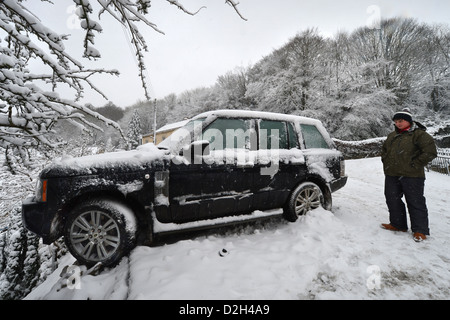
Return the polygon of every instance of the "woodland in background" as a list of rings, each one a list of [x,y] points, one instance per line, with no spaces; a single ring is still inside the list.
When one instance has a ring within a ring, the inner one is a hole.
[[[408,18],[394,18],[381,21],[379,29],[362,27],[350,33],[338,33],[332,39],[322,37],[317,29],[309,29],[299,33],[284,45],[263,58],[252,66],[238,67],[219,77],[213,86],[191,89],[177,95],[171,94],[162,99],[151,101],[142,101],[122,109],[110,103],[96,111],[119,122],[124,131],[129,130],[133,113],[138,112],[140,119],[140,134],[152,133],[154,109],[156,103],[157,117],[157,128],[191,117],[201,112],[217,109],[243,109],[268,111],[307,116],[321,119],[334,138],[353,141],[386,136],[392,129],[391,117],[394,112],[404,107],[409,107],[415,115],[415,119],[434,126],[444,122],[450,113],[450,31],[448,25],[427,25]],[[119,145],[119,137],[113,134],[112,145]],[[110,137],[109,133],[100,139],[105,145]],[[450,134],[449,128],[444,125],[441,134]]]

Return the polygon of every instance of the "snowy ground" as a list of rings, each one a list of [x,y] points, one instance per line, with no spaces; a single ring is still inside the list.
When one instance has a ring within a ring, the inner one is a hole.
[[[77,274],[80,268],[72,268],[65,278],[60,276],[63,267],[74,262],[71,256],[65,256],[58,269],[25,299],[242,299],[416,299],[450,299],[450,214],[449,209],[450,177],[432,172],[427,173],[426,194],[429,211],[431,235],[427,241],[420,243],[413,242],[411,233],[395,233],[379,228],[380,223],[388,222],[387,210],[384,202],[383,187],[384,178],[380,158],[346,161],[349,180],[347,186],[334,194],[334,207],[332,213],[320,208],[307,214],[295,223],[289,223],[280,218],[272,218],[267,221],[189,237],[155,247],[138,247],[115,268],[106,270],[95,276]],[[217,253],[225,247],[229,254],[222,257]]]

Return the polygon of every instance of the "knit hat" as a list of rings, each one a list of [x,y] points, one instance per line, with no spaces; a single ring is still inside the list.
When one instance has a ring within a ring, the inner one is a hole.
[[[411,112],[409,108],[404,108],[403,110],[398,112],[394,115],[392,120],[397,120],[402,119],[407,121],[412,124],[413,123],[412,116]]]

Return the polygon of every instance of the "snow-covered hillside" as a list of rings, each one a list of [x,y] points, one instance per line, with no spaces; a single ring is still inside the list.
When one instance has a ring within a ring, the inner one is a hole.
[[[433,172],[427,173],[426,194],[430,217],[431,237],[422,243],[414,242],[410,233],[396,233],[380,229],[380,223],[388,222],[388,213],[384,202],[383,187],[384,179],[380,158],[346,161],[349,178],[347,186],[334,194],[334,207],[332,213],[320,208],[307,214],[294,223],[285,222],[282,218],[272,218],[266,221],[205,234],[154,247],[138,247],[114,269],[108,269],[95,276],[84,274],[79,276],[77,272],[85,270],[78,267],[70,267],[65,277],[60,275],[63,268],[73,262],[73,257],[65,256],[58,269],[43,283],[28,295],[27,299],[268,299],[450,299],[450,212],[449,207],[450,177]],[[217,254],[225,248],[228,254]]]

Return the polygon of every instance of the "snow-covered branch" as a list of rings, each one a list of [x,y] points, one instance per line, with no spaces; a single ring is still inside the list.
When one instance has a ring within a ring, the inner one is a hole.
[[[91,45],[94,45],[94,31],[98,32],[102,32],[102,28],[99,23],[91,19],[90,14],[92,14],[93,10],[89,2],[85,0],[74,0],[74,1],[78,7],[77,13],[81,21],[81,27],[86,30],[86,34],[84,40],[84,46],[85,50],[84,53],[84,57],[91,58],[100,58],[100,54],[98,50],[97,50]]]
[[[94,111],[92,106],[79,104],[79,100],[88,89],[97,93],[107,100],[106,96],[94,82],[92,76],[100,74],[111,75],[118,75],[118,70],[92,69],[85,68],[84,63],[78,61],[64,45],[64,41],[68,39],[67,35],[56,32],[47,27],[37,16],[26,7],[26,1],[16,0],[1,0],[0,5],[0,146],[7,148],[11,154],[17,153],[19,158],[25,154],[24,148],[56,147],[60,142],[49,137],[54,133],[54,125],[61,120],[66,120],[84,129],[102,130],[96,120],[116,129],[125,137],[118,124]],[[151,99],[147,85],[145,55],[148,50],[148,45],[141,31],[139,23],[159,33],[164,34],[147,16],[152,0],[73,0],[76,6],[76,13],[80,20],[82,29],[86,32],[82,44],[84,48],[83,58],[96,60],[101,57],[100,51],[95,47],[95,37],[103,31],[101,24],[94,19],[96,13],[99,21],[103,14],[109,15],[123,26],[136,56],[138,72],[147,101]],[[195,11],[188,10],[177,0],[166,0],[172,5],[190,15],[196,15],[203,7]],[[68,87],[74,94],[74,98],[62,98],[58,93],[61,87]],[[236,2],[229,0],[225,2],[232,6],[241,17]],[[50,1],[42,1],[41,6],[54,4]],[[100,4],[94,8],[94,2]]]

